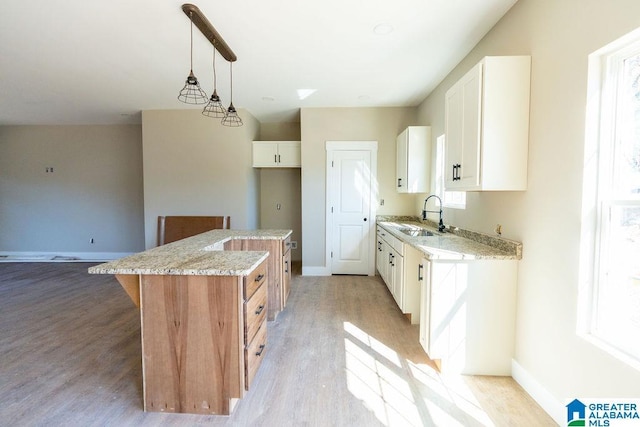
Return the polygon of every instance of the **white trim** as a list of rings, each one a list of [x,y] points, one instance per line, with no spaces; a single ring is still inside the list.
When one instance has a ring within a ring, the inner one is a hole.
[[[527,371],[514,359],[512,359],[512,377],[543,409],[559,425],[566,425],[565,405],[559,401],[548,391]]]
[[[325,266],[320,266],[304,267],[303,265],[302,270],[302,276],[330,276],[331,274],[331,270],[329,267]]]
[[[331,153],[335,151],[370,151],[371,155],[371,177],[372,189],[370,197],[369,245],[368,276],[375,276],[376,265],[375,261],[376,221],[375,221],[378,203],[377,157],[378,141],[326,141],[325,145],[326,155],[325,178],[325,268],[328,272],[327,276],[332,274],[331,262],[331,231],[330,222],[331,216],[329,199],[330,201],[330,176],[329,174]]]
[[[577,320],[576,334],[589,343],[636,369],[640,366],[640,356],[636,351],[623,348],[620,343],[598,330],[601,286],[607,282],[606,272],[609,266],[610,208],[616,205],[634,205],[639,202],[627,194],[625,198],[614,192],[615,186],[614,173],[616,169],[614,152],[617,139],[620,86],[623,62],[627,57],[640,53],[640,29],[630,33],[589,55],[588,60],[588,75],[585,144],[583,174],[582,219],[581,224],[580,259]]]
[[[0,262],[95,262],[110,261],[125,257],[133,254],[133,252],[20,252],[0,251]]]

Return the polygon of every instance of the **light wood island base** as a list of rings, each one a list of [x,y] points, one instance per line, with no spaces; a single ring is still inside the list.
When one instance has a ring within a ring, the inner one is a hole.
[[[141,276],[141,324],[143,372],[144,407],[145,411],[182,412],[204,414],[230,414],[232,408],[231,399],[244,396],[244,348],[242,310],[242,278],[225,276]]]
[[[236,404],[248,391],[267,350],[267,319],[270,307],[276,313],[283,310],[287,295],[275,294],[277,305],[269,304],[274,290],[282,291],[282,265],[290,266],[281,249],[288,240],[289,230],[272,231],[265,236],[265,231],[255,239],[256,244],[242,244],[250,239],[226,240],[240,243],[238,250],[227,243],[224,248],[218,242],[235,231],[210,231],[209,232],[125,258],[90,268],[88,272],[96,274],[113,274],[140,311],[142,350],[143,400],[145,411],[221,415],[230,415]],[[215,244],[201,245],[208,240]]]

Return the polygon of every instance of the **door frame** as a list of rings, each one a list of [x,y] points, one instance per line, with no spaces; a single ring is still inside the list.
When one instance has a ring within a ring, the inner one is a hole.
[[[332,263],[331,256],[333,227],[332,229],[331,202],[330,163],[333,151],[369,151],[371,156],[371,188],[369,204],[369,239],[368,246],[369,250],[367,274],[370,276],[375,276],[375,263],[376,217],[378,194],[377,165],[377,157],[378,141],[326,141],[325,190],[326,188],[325,211],[325,264],[328,275],[332,275]]]

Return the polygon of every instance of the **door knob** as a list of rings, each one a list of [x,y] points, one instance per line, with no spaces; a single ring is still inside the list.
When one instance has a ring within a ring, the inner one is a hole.
[[[367,220],[367,218],[364,218],[365,223]]]

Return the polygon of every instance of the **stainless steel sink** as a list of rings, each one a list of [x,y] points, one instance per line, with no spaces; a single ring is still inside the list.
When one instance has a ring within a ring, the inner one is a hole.
[[[414,237],[440,236],[439,235],[439,233],[435,233],[431,231],[425,229],[409,228],[403,228],[399,230],[405,234]]]

